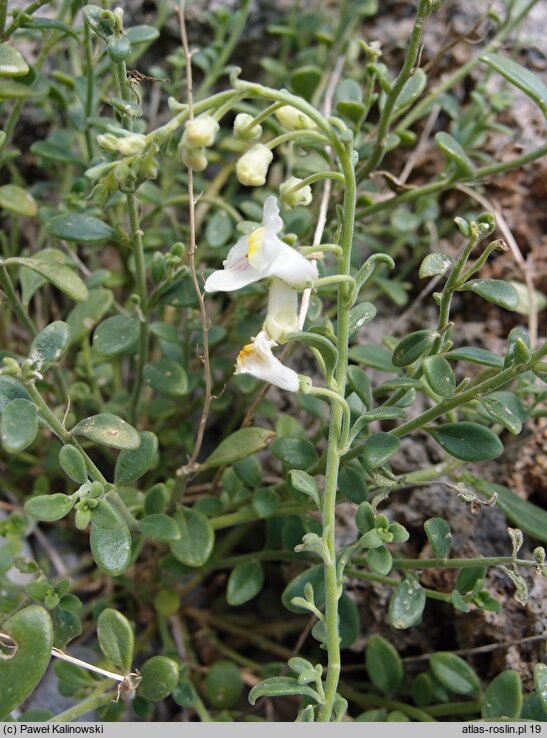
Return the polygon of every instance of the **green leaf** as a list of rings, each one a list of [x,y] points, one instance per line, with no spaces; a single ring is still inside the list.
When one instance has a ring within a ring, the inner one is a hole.
[[[112,291],[101,288],[90,290],[88,300],[75,306],[68,315],[67,320],[70,329],[71,343],[76,343],[80,341],[91,332],[94,327],[109,310],[113,302],[114,297]]]
[[[433,696],[433,685],[431,677],[428,673],[422,672],[413,679],[411,690],[412,698],[415,704],[419,707],[424,707],[431,704]]]
[[[24,508],[27,513],[38,520],[50,522],[61,519],[67,515],[77,501],[75,497],[59,493],[55,493],[50,495],[42,495],[31,498],[25,502]]]
[[[33,16],[30,20],[25,20],[22,26],[23,28],[43,30],[52,30],[62,31],[63,34],[72,36],[74,39],[78,40],[78,35],[73,31],[63,22],[57,19]]]
[[[137,691],[139,695],[150,701],[160,701],[165,699],[171,694],[178,684],[179,676],[179,666],[177,662],[170,658],[162,655],[158,655],[152,657],[145,662],[140,670],[141,680]]]
[[[135,25],[126,29],[125,35],[131,44],[132,45],[136,45],[153,42],[159,37],[160,33],[158,29],[153,26],[147,25]]]
[[[66,241],[90,244],[96,244],[114,240],[115,234],[112,227],[97,218],[81,213],[68,213],[55,216],[46,223],[46,230],[49,235]]]
[[[392,362],[392,353],[383,347],[374,345],[358,345],[351,348],[349,354],[350,360],[356,363],[371,367],[387,373],[396,373],[396,369]]]
[[[429,253],[423,260],[420,266],[419,273],[419,278],[425,278],[440,275],[444,275],[452,266],[454,262],[450,256],[442,253]]]
[[[528,316],[531,310],[530,297],[530,292],[526,284],[514,281],[510,281],[507,283],[515,288],[518,296],[518,303],[515,309],[516,312],[522,315]],[[535,302],[534,308],[539,313],[543,311],[547,306],[547,296],[538,290],[533,290]]]
[[[407,419],[407,414],[401,408],[393,406],[379,406],[362,414],[357,420],[356,423],[362,424],[363,423],[367,424],[377,420]]]
[[[540,699],[537,694],[534,692],[528,696],[523,705],[520,716],[520,721],[526,721],[547,722],[547,712],[543,707]]]
[[[140,445],[135,450],[122,450],[118,457],[115,468],[114,480],[116,484],[121,485],[131,484],[139,479],[148,471],[152,468],[157,461],[158,455],[158,441],[157,436],[153,433],[148,431],[140,432]]]
[[[502,368],[503,364],[503,359],[499,357],[487,350],[476,347],[466,346],[448,351],[445,355],[446,359],[460,360],[475,364],[481,365],[494,368]]]
[[[180,397],[184,395],[188,392],[188,381],[186,372],[181,365],[172,359],[164,358],[145,365],[143,374],[145,383],[150,386],[155,390],[169,397]]]
[[[522,421],[506,404],[496,399],[489,397],[485,397],[480,400],[483,407],[486,411],[494,420],[502,425],[513,434],[518,435],[522,430]]]
[[[424,528],[431,547],[436,557],[443,559],[447,558],[453,546],[453,540],[449,524],[442,518],[436,517],[425,520]]]
[[[310,441],[298,438],[276,438],[271,445],[271,451],[274,456],[288,466],[294,469],[303,470],[310,468],[318,459],[317,453],[314,446]]]
[[[534,668],[534,684],[537,695],[545,712],[547,713],[547,665],[543,663],[538,663]]]
[[[100,613],[97,623],[97,635],[100,647],[103,653],[110,662],[126,674],[130,673],[134,650],[134,634],[131,625],[125,616],[116,610],[108,608]]]
[[[0,433],[2,442],[4,449],[10,453],[19,453],[32,444],[38,432],[38,418],[37,409],[33,402],[27,400],[22,398],[11,400],[4,408],[0,422]]]
[[[432,390],[443,397],[448,398],[453,396],[456,386],[456,378],[450,364],[444,357],[437,355],[425,357],[423,364],[424,374],[429,385]]]
[[[473,176],[475,172],[475,167],[459,143],[451,136],[445,132],[438,132],[435,136],[436,144],[446,157],[448,163],[453,164],[456,170],[457,175],[461,178],[468,178]]]
[[[466,613],[470,612],[470,608],[468,604],[458,590],[454,589],[451,593],[451,601],[454,608],[459,611]]]
[[[460,570],[456,580],[456,588],[459,593],[468,593],[474,590],[475,586],[479,580],[483,580],[486,575],[487,569],[486,567],[471,567]]]
[[[474,670],[463,659],[456,655],[449,652],[437,652],[432,655],[429,660],[432,671],[435,676],[443,686],[457,694],[466,695],[477,695],[480,690],[480,685],[479,680]]]
[[[13,264],[26,267],[39,274],[70,298],[76,301],[84,301],[88,299],[88,291],[86,286],[79,276],[71,269],[67,266],[59,263],[52,263],[35,258],[11,257],[3,261],[5,266]]]
[[[45,673],[50,661],[53,644],[53,628],[51,618],[47,611],[41,607],[36,605],[24,608],[7,619],[2,625],[2,631],[9,635],[17,647],[12,656],[7,658],[0,658],[0,683],[3,687],[0,691],[0,720],[6,719],[12,711],[24,702],[31,694]]]
[[[228,580],[226,600],[232,606],[242,605],[255,597],[262,589],[264,582],[264,571],[261,562],[257,560],[250,560],[239,564],[233,569]]]
[[[486,720],[500,718],[509,718],[517,720],[519,718],[522,705],[522,695],[521,678],[517,671],[513,670],[506,670],[493,679],[485,691],[482,702],[482,718]]]
[[[2,43],[0,46],[0,78],[6,78],[21,77],[26,75],[29,73],[30,69],[23,57],[14,47],[6,43]]]
[[[90,535],[90,545],[94,561],[101,570],[112,576],[119,576],[126,570],[129,565],[131,557],[131,536],[126,526],[113,530],[106,530],[92,523]]]
[[[141,441],[141,437],[136,429],[117,416],[109,413],[104,413],[92,416],[81,421],[72,429],[71,434],[85,437],[98,444],[120,449],[137,449]]]
[[[31,402],[31,398],[24,386],[19,381],[12,377],[0,375],[0,413],[2,413],[8,404],[15,399],[24,399]]]
[[[9,79],[2,82],[0,86],[0,99],[17,99],[21,100],[31,97],[42,97],[48,94],[49,88],[47,84],[45,85],[45,89],[36,90],[29,85],[18,82]]]
[[[401,629],[405,629],[417,624],[420,622],[426,602],[426,594],[415,576],[407,575],[397,587],[391,598],[389,608],[389,621],[394,628]]]
[[[29,356],[38,371],[45,370],[58,361],[64,353],[68,346],[70,338],[70,330],[68,324],[62,321],[55,321],[47,326],[39,332],[32,342]]]
[[[290,81],[291,89],[298,95],[310,101],[323,76],[323,70],[317,66],[307,65],[297,69],[291,74]]]
[[[75,164],[81,166],[82,164],[81,160],[73,154],[71,150],[53,143],[47,140],[33,142],[30,148],[31,152],[37,156],[49,160],[67,164]]]
[[[349,336],[351,337],[355,331],[369,323],[376,315],[376,308],[372,303],[362,302],[351,309],[349,313]]]
[[[547,115],[547,88],[540,76],[534,74],[526,68],[514,61],[499,54],[490,53],[480,58],[499,73],[512,84],[520,89],[538,104],[544,114]]]
[[[404,671],[402,662],[397,651],[386,639],[379,635],[372,635],[367,642],[365,652],[365,662],[367,671],[370,679],[376,688],[388,696],[393,695],[398,690],[402,683],[404,678]]]
[[[313,477],[306,472],[298,469],[294,469],[289,472],[289,476],[291,484],[295,489],[312,498],[318,507],[320,507],[320,492],[318,484],[314,477]]]
[[[338,362],[338,351],[334,344],[327,338],[317,333],[309,332],[288,333],[287,338],[288,341],[297,341],[308,345],[317,354],[321,357],[325,372],[325,375],[328,381],[332,377]]]
[[[363,450],[363,455],[367,464],[373,468],[384,465],[400,448],[400,442],[397,437],[385,432],[373,433],[366,441]]]
[[[493,494],[497,493],[497,505],[504,513],[508,519],[525,533],[538,540],[547,543],[547,511],[530,502],[523,499],[504,486],[480,482],[480,486],[476,487],[489,497]]]
[[[385,577],[391,571],[393,563],[392,556],[390,552],[386,546],[382,544],[381,546],[369,550],[366,557],[368,565],[372,571]],[[375,531],[370,531],[366,536]]]
[[[24,189],[16,185],[10,184],[0,186],[0,208],[15,215],[26,217],[34,217],[37,213],[37,207],[36,202],[30,193]]]
[[[282,697],[292,695],[299,695],[309,697],[317,702],[321,702],[319,695],[315,690],[308,686],[300,684],[297,679],[290,677],[272,677],[256,685],[250,692],[248,698],[251,705],[254,705],[259,697]]]
[[[146,516],[139,521],[139,529],[145,536],[159,542],[169,542],[177,540],[181,537],[180,527],[174,519],[163,513],[157,513]]]
[[[373,404],[372,390],[370,380],[365,371],[358,366],[350,365],[348,368],[348,382],[351,388],[363,403],[367,409],[371,408]]]
[[[252,502],[253,509],[260,518],[268,518],[274,515],[281,503],[280,495],[274,490],[270,488],[263,488],[255,491]]]
[[[471,291],[480,296],[487,301],[511,311],[515,311],[518,305],[519,299],[516,289],[510,284],[502,280],[490,279],[475,279],[467,282],[459,288],[458,291]]]
[[[218,709],[228,709],[234,706],[241,695],[243,688],[243,684],[239,668],[232,662],[224,660],[220,660],[215,662],[208,671],[205,684],[208,699],[212,706]]]
[[[476,423],[470,422],[446,423],[435,428],[425,428],[446,452],[458,459],[475,462],[490,460],[499,456],[503,451],[503,446],[498,436],[489,429]]]
[[[83,7],[83,13],[85,21],[94,33],[107,42],[110,36],[114,33],[109,22],[108,18],[104,16],[103,8],[92,4],[88,4]]]
[[[97,526],[105,530],[116,530],[125,527],[125,523],[121,515],[107,499],[97,499],[97,506],[90,510],[91,517],[91,521]]]
[[[421,95],[425,88],[427,81],[427,76],[423,69],[419,68],[414,71],[414,72],[406,81],[399,95],[396,100],[393,110],[395,112],[403,109],[410,105]]]
[[[406,336],[398,343],[393,352],[392,361],[395,367],[404,367],[413,363],[431,347],[437,335],[434,331],[428,330],[418,330]]]
[[[201,470],[231,464],[252,454],[264,448],[274,435],[273,432],[264,428],[252,427],[239,429],[231,434],[221,442],[201,466]]]
[[[139,339],[140,331],[140,324],[138,320],[132,317],[119,315],[107,319],[98,325],[93,336],[93,346],[99,354],[109,357],[119,356],[133,347]]]
[[[232,235],[233,231],[233,224],[232,220],[226,211],[218,210],[208,219],[205,234],[206,240],[211,248],[219,248],[226,244]]]
[[[213,549],[215,536],[211,523],[204,514],[194,509],[184,508],[176,513],[173,517],[180,529],[180,539],[170,543],[170,551],[177,560],[189,567],[201,567],[209,558]]]
[[[320,607],[323,605],[325,596],[323,567],[320,565],[316,565],[302,572],[288,583],[283,592],[281,597],[284,607],[292,612],[300,614],[305,610],[300,607],[291,603],[294,598],[304,598],[306,585],[311,585],[314,592],[315,604]]]
[[[80,485],[84,484],[88,478],[86,465],[84,457],[80,450],[69,444],[62,447],[59,453],[59,460],[61,467],[67,476]]]

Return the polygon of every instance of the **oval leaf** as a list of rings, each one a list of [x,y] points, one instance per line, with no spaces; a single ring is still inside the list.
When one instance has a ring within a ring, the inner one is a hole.
[[[29,357],[40,372],[48,368],[60,359],[68,346],[70,338],[70,330],[68,324],[62,321],[55,321],[47,326],[39,332],[32,342]]]
[[[513,60],[499,54],[491,53],[482,57],[482,61],[485,62],[499,73],[512,84],[521,90],[537,103],[545,115],[547,115],[547,87],[541,78]]]
[[[46,230],[48,234],[57,238],[68,241],[82,243],[102,243],[109,240],[114,240],[114,231],[111,226],[94,217],[80,213],[69,213],[59,215],[52,218],[46,223]]]
[[[299,695],[308,697],[320,703],[320,697],[315,690],[308,686],[299,683],[297,679],[290,677],[272,677],[255,686],[250,692],[248,698],[251,705],[255,704],[257,699],[264,696],[271,697],[280,697],[292,695]]]
[[[102,322],[96,329],[93,338],[93,346],[97,352],[104,356],[113,357],[117,356],[127,351],[138,341],[140,333],[140,326],[139,321],[132,317],[128,316],[114,316]]]
[[[388,696],[394,694],[402,684],[404,677],[404,672],[402,662],[396,649],[383,637],[378,635],[373,635],[368,639],[365,652],[365,659],[366,667],[369,677],[374,685],[382,692]]]
[[[371,435],[366,441],[364,445],[363,454],[365,461],[373,468],[384,465],[388,460],[392,456],[399,450],[400,442],[398,438],[388,433],[383,432],[379,432]]]
[[[81,451],[72,445],[68,444],[61,448],[59,455],[59,461],[63,470],[72,480],[81,485],[85,483],[88,478],[86,465],[84,457]]]
[[[444,519],[436,517],[426,520],[424,524],[424,528],[430,544],[435,556],[442,559],[446,559],[451,551],[453,544],[453,539],[449,525]]]
[[[537,663],[534,669],[534,684],[537,695],[542,705],[544,711],[547,713],[547,665],[543,663]]]
[[[420,622],[426,601],[426,594],[416,578],[408,574],[398,586],[391,598],[389,608],[389,621],[396,629],[405,629],[414,625]]]
[[[99,444],[120,449],[137,449],[141,441],[141,437],[136,429],[117,416],[109,413],[105,413],[92,416],[81,421],[72,429],[71,434],[85,437]]]
[[[218,709],[228,709],[234,706],[240,696],[243,689],[243,684],[239,668],[233,662],[221,660],[214,663],[208,672],[205,683],[208,697],[212,705]]]
[[[448,162],[453,164],[458,174],[463,177],[468,178],[472,176],[475,172],[475,167],[459,143],[451,136],[445,132],[438,132],[435,136],[436,144],[445,156]]]
[[[18,398],[13,400],[6,405],[3,411],[0,421],[0,435],[4,449],[10,453],[19,453],[32,444],[37,434],[38,428],[38,418],[37,409],[34,403],[22,398]]]
[[[436,332],[429,330],[418,330],[406,336],[398,343],[393,352],[392,361],[395,367],[400,367],[408,366],[413,363],[429,349],[435,340]]]
[[[164,358],[157,361],[148,363],[144,368],[143,374],[145,383],[150,386],[155,390],[169,397],[179,397],[185,395],[188,391],[188,381],[186,372],[181,365],[172,359]]]
[[[520,675],[515,670],[506,670],[493,679],[485,691],[482,703],[482,717],[486,720],[500,718],[511,718],[515,720],[519,718],[522,705],[522,692]]]
[[[6,43],[2,43],[0,46],[0,77],[9,78],[26,76],[29,73],[30,69],[23,57],[14,47]]]
[[[70,298],[76,301],[84,301],[88,299],[88,291],[86,286],[79,276],[71,269],[67,266],[59,263],[52,263],[36,258],[12,257],[4,260],[4,264],[8,265],[12,264],[26,267],[39,274],[65,294]]]
[[[53,645],[53,628],[51,618],[45,609],[37,605],[24,608],[10,617],[3,623],[2,628],[16,644],[17,648],[13,656],[6,658],[0,658],[0,683],[3,687],[0,691],[0,720],[7,718],[11,712],[29,697],[43,676],[49,664]]]
[[[147,516],[139,521],[139,529],[144,535],[159,542],[169,542],[180,539],[181,531],[174,519],[163,513],[156,513]]]
[[[255,597],[262,589],[264,582],[264,571],[261,562],[256,560],[251,560],[237,565],[232,571],[229,578],[227,588],[227,603],[234,606],[242,605]]]
[[[114,478],[116,484],[125,485],[133,483],[144,475],[157,462],[158,448],[158,441],[157,436],[153,433],[148,431],[140,432],[140,445],[135,450],[122,450],[117,459]]]
[[[0,413],[2,413],[7,405],[13,400],[21,398],[31,402],[31,398],[24,386],[16,379],[9,376],[0,376]]]
[[[217,467],[231,464],[252,454],[260,450],[265,447],[274,434],[273,432],[263,428],[253,427],[249,428],[243,428],[233,433],[224,439],[201,466],[201,469]]]
[[[150,658],[143,665],[140,672],[141,677],[141,681],[138,688],[138,694],[148,700],[155,701],[160,701],[166,699],[176,687],[179,679],[179,667],[178,663],[169,657],[158,655]]]
[[[480,296],[487,301],[511,311],[515,311],[519,303],[519,297],[517,291],[514,286],[502,280],[488,279],[477,279],[466,282],[458,291],[471,291]]]
[[[101,612],[98,618],[97,625],[97,633],[99,644],[103,653],[113,665],[120,669],[125,673],[129,673],[133,657],[134,647],[134,635],[133,630],[129,622],[125,616],[119,612],[111,608],[107,608]]]
[[[522,429],[522,421],[506,404],[497,399],[489,397],[481,398],[481,404],[488,414],[492,418],[503,426],[512,433],[516,435],[520,433]]]
[[[30,515],[38,520],[47,521],[55,521],[64,517],[72,508],[76,502],[76,498],[62,493],[56,493],[49,495],[41,495],[27,500],[24,506],[25,511]]]
[[[214,545],[214,531],[209,520],[199,511],[185,507],[173,516],[180,530],[180,539],[172,542],[170,546],[171,552],[178,561],[190,567],[200,567],[208,560]]]
[[[90,540],[91,551],[95,562],[101,570],[113,576],[118,576],[124,572],[129,565],[131,556],[131,536],[128,530],[125,526],[116,530],[106,530],[92,523],[91,527]]]
[[[445,273],[450,269],[454,262],[450,256],[442,253],[429,253],[423,260],[420,266],[419,273],[419,277],[423,278],[446,274]]]
[[[475,462],[488,460],[498,457],[503,451],[503,446],[498,436],[489,429],[476,423],[467,422],[445,424],[435,428],[426,429],[445,451],[454,457],[462,460]]]
[[[442,685],[456,694],[469,695],[475,695],[479,693],[480,689],[480,685],[479,680],[474,670],[463,659],[456,655],[449,652],[436,652],[430,658],[430,665],[434,675]]]
[[[437,355],[425,357],[423,364],[424,374],[429,385],[434,392],[446,398],[452,397],[456,387],[456,379],[453,371],[449,363],[444,357]]]
[[[0,208],[15,215],[26,217],[34,217],[37,213],[37,205],[32,195],[22,188],[16,185],[10,184],[0,186]]]

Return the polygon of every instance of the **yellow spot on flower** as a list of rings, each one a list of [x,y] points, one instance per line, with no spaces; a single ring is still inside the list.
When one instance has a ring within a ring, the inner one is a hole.
[[[246,357],[252,354],[255,350],[255,348],[253,344],[246,344],[239,353],[238,357],[238,361],[239,361],[243,362]]]
[[[265,231],[265,227],[259,227],[252,232],[249,236],[248,242],[249,244],[247,252],[247,258],[253,257],[251,256],[261,249],[264,235]]]

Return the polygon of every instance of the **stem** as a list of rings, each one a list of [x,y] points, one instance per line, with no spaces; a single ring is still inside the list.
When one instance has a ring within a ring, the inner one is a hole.
[[[396,569],[417,569],[440,568],[465,568],[485,566],[497,566],[507,564],[513,564],[527,568],[535,569],[537,566],[537,562],[520,559],[516,559],[510,556],[501,556],[499,557],[480,557],[465,559],[428,559],[424,560],[412,559],[393,559],[393,567]]]
[[[415,70],[415,65],[418,59],[424,22],[427,14],[429,4],[427,0],[420,0],[418,7],[413,29],[410,37],[404,64],[386,99],[379,121],[375,145],[370,157],[359,175],[359,181],[366,178],[382,161],[385,151],[390,122],[395,104],[405,84]]]
[[[86,117],[85,132],[86,143],[88,152],[88,157],[90,161],[93,156],[93,144],[90,127],[89,120],[93,112],[94,74],[93,63],[92,46],[91,31],[87,23],[84,22],[84,39],[86,62],[86,89],[85,112]]]
[[[286,194],[294,193],[301,189],[318,181],[329,179],[344,183],[344,177],[340,172],[330,171],[326,171],[322,172],[317,172],[306,177],[300,182],[289,189]]]
[[[404,703],[374,694],[364,694],[344,683],[342,687],[342,691],[344,695],[354,702],[364,707],[385,707],[391,710],[398,710],[412,718],[421,722],[436,722],[435,718],[426,711]]]
[[[116,693],[112,692],[104,691],[105,687],[103,686],[98,694],[93,694],[89,697],[76,705],[55,716],[46,722],[69,722],[82,715],[106,703],[116,700]]]
[[[322,144],[328,143],[323,135],[317,131],[309,130],[297,130],[293,131],[289,131],[278,136],[265,143],[267,148],[271,150],[280,145],[287,142],[303,139],[303,140],[316,141]]]
[[[6,268],[3,264],[0,264],[0,285],[5,293],[11,308],[29,335],[33,338],[38,334],[36,327],[24,307],[13,285],[12,281]]]

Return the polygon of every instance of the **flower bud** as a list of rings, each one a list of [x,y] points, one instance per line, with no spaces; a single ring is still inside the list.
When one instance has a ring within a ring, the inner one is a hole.
[[[211,115],[202,115],[194,119],[187,121],[185,125],[185,135],[186,141],[191,148],[209,147],[213,145],[216,134],[219,129],[219,124]]]
[[[278,343],[285,343],[289,334],[298,332],[299,328],[298,311],[298,301],[297,292],[280,279],[273,278],[270,285],[267,314],[263,329],[269,337]]]
[[[134,133],[130,133],[127,135],[118,139],[117,144],[118,151],[125,156],[139,154],[143,151],[146,146],[147,141],[145,135]]]
[[[262,126],[258,124],[251,126],[253,119],[251,115],[244,113],[239,113],[235,119],[233,129],[233,135],[237,140],[246,141],[256,141],[262,136]]]
[[[317,124],[307,115],[296,108],[295,107],[286,105],[276,110],[275,114],[282,126],[289,131],[306,129],[317,130],[318,128]]]
[[[194,171],[202,171],[207,167],[208,163],[204,148],[190,148],[184,145],[180,147],[181,159],[186,166]]]
[[[110,133],[105,134],[99,134],[96,140],[100,147],[109,152],[116,152],[118,149],[118,140],[116,136]]]
[[[308,206],[312,200],[312,193],[310,184],[295,190],[292,189],[304,180],[296,177],[291,177],[279,186],[280,199],[284,204],[290,208],[295,208],[299,206]]]
[[[273,158],[272,152],[264,144],[256,144],[241,156],[236,165],[236,174],[240,183],[247,186],[261,186],[265,184],[269,166]]]

